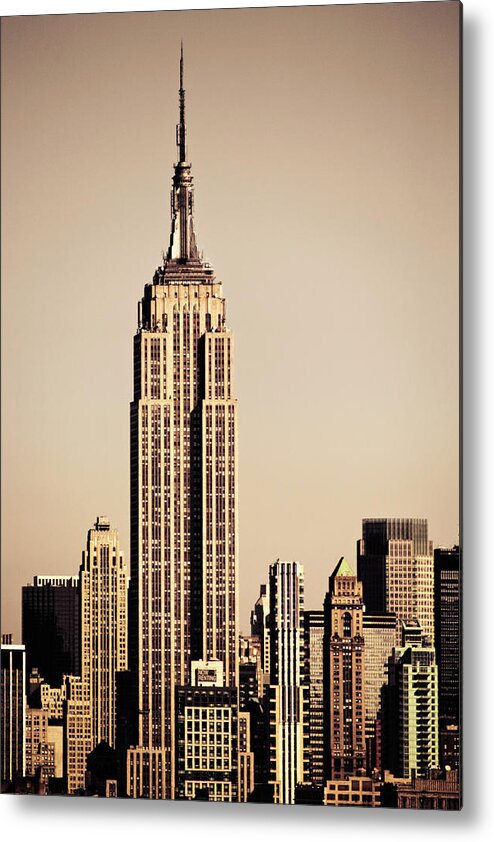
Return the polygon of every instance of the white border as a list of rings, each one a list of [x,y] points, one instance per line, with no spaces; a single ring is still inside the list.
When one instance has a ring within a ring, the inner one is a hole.
[[[464,461],[465,683],[465,750],[464,765],[465,807],[461,813],[399,811],[277,807],[269,805],[225,805],[115,801],[60,798],[0,797],[2,839],[23,838],[29,835],[38,842],[46,837],[70,838],[70,842],[102,838],[106,833],[125,842],[156,834],[157,838],[216,840],[287,840],[311,837],[326,839],[334,832],[371,842],[399,834],[400,842],[415,841],[418,833],[427,839],[463,839],[467,833],[477,839],[488,838],[493,816],[491,745],[493,696],[490,620],[494,550],[492,546],[492,498],[489,480],[494,473],[492,433],[494,426],[491,364],[494,359],[494,275],[489,257],[493,233],[493,217],[488,199],[493,193],[493,160],[494,138],[492,112],[493,40],[494,3],[485,0],[464,0],[464,167]],[[281,5],[309,5],[295,2],[200,2],[136,2],[91,0],[71,3],[66,0],[0,0],[1,15],[196,8]]]
[[[275,0],[271,3],[264,0],[250,0],[246,3],[239,0],[224,0],[220,2],[216,0],[164,0],[163,2],[122,0],[80,0],[80,2],[70,2],[70,0],[0,0],[0,11],[2,15],[56,14],[101,12],[172,10],[190,9],[195,10],[217,8],[246,8],[283,6],[354,5],[376,3],[376,0],[362,0],[358,3],[352,3],[347,0],[333,0],[330,4],[321,0],[312,0],[308,2],[293,0]],[[487,0],[467,0],[468,7],[484,5]],[[410,2],[414,0],[382,0],[383,3],[390,2]],[[438,2],[438,0],[420,0],[424,2]],[[444,2],[456,2],[456,0],[444,0]]]

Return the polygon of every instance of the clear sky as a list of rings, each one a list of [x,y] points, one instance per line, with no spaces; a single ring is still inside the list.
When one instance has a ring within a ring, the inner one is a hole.
[[[179,44],[184,38],[188,144],[196,185],[195,222],[198,244],[224,284],[228,323],[236,337],[235,365],[240,424],[240,584],[242,629],[247,632],[249,611],[270,563],[280,556],[305,564],[307,608],[320,608],[330,571],[342,554],[353,564],[362,517],[427,516],[433,542],[448,545],[458,540],[458,186],[458,3],[439,3],[11,18],[2,27],[2,630],[20,634],[20,588],[37,573],[76,574],[88,530],[101,513],[120,531],[126,559],[129,555],[129,404],[132,394],[132,337],[136,328],[137,303],[168,242],[170,181],[175,154]]]

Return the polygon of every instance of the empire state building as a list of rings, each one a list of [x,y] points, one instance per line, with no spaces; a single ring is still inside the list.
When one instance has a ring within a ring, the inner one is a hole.
[[[137,332],[134,338],[134,394],[130,412],[131,446],[131,575],[129,593],[129,661],[134,682],[134,744],[127,754],[128,793],[137,797],[174,798],[176,754],[176,689],[191,685],[191,661],[219,663],[225,688],[237,688],[237,409],[233,379],[233,337],[226,325],[225,298],[211,266],[203,260],[197,248],[193,220],[193,181],[187,155],[182,51],[180,62],[179,118],[177,129],[177,156],[171,189],[171,233],[167,253],[139,303]]]

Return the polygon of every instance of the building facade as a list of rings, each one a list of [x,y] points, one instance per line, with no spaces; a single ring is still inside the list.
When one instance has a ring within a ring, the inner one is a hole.
[[[258,636],[246,636],[240,635],[239,640],[239,704],[240,710],[248,710],[253,702],[258,700],[263,692],[263,674],[262,669],[261,646]]]
[[[362,585],[358,580],[348,562],[342,557],[329,578],[329,586],[324,605],[325,623],[324,646],[325,773],[326,781],[335,781],[364,774],[366,763],[365,740],[365,674]]]
[[[25,776],[26,755],[25,734],[26,704],[26,654],[24,645],[14,644],[11,635],[2,635],[1,652],[1,726],[2,730],[1,749],[1,778],[2,792],[8,785]]]
[[[190,800],[239,801],[239,776],[238,759],[239,751],[238,700],[237,689],[224,686],[222,661],[196,661],[191,664],[191,685],[176,688],[177,739],[176,762],[176,788],[175,797]]]
[[[28,676],[34,668],[38,668],[39,672],[51,686],[61,686],[64,674],[80,675],[80,623],[78,578],[73,576],[34,576],[33,584],[22,587],[22,639],[26,649],[27,672]]]
[[[396,779],[391,775],[385,774],[385,782],[382,787],[382,806],[404,809],[447,810],[461,810],[459,775],[457,771],[447,770],[443,772],[432,771],[427,773],[424,777],[420,777],[413,773],[410,780]]]
[[[461,745],[460,734],[460,726],[454,723],[441,722],[441,718],[439,721],[439,763],[441,769],[460,770],[460,749]]]
[[[111,528],[108,518],[98,517],[93,528],[88,531],[86,548],[83,552],[79,578],[81,606],[81,664],[82,678],[88,689],[88,697],[91,710],[91,737],[92,749],[103,740],[111,747],[115,746],[116,723],[116,673],[127,669],[127,572],[120,546],[118,531]]]
[[[419,777],[428,775],[431,770],[437,770],[439,766],[438,735],[438,674],[434,647],[428,646],[428,638],[422,638],[419,621],[412,621],[408,624],[402,624],[402,646],[394,650],[389,661],[385,708],[386,747],[385,758],[385,767],[399,777],[408,779],[414,774]]]
[[[307,782],[306,732],[306,699],[304,679],[304,636],[303,619],[304,597],[304,577],[303,566],[298,562],[278,561],[269,567],[270,610],[269,615],[270,663],[269,710],[269,782],[274,786],[274,803],[295,804],[296,784]]]
[[[32,698],[32,704],[36,703],[36,707],[42,710],[47,715],[47,727],[46,731],[47,741],[54,745],[54,761],[55,765],[54,778],[65,779],[64,770],[64,737],[66,729],[64,727],[64,703],[66,698],[68,683],[66,677],[60,687],[52,687],[46,683],[40,683],[38,692]]]
[[[145,797],[175,797],[176,689],[190,684],[190,664],[192,659],[218,659],[223,663],[225,688],[237,688],[237,408],[233,380],[233,335],[226,325],[225,298],[211,266],[201,258],[196,244],[193,221],[193,182],[186,147],[185,102],[182,56],[180,64],[180,117],[177,129],[177,156],[171,194],[171,233],[168,251],[139,304],[138,329],[134,339],[134,397],[131,407],[131,576],[129,588],[129,664],[134,680],[135,725],[131,757],[152,765],[160,782],[159,789],[142,791]]]
[[[322,787],[324,783],[324,709],[323,686],[323,673],[324,659],[323,654],[324,632],[324,611],[304,611],[305,674],[308,691],[308,708],[307,712],[308,720],[307,750],[308,758],[308,775],[310,784],[315,787]]]
[[[251,743],[250,712],[244,711],[239,711],[238,718],[238,798],[239,802],[247,802],[250,795],[254,789],[255,781],[255,765],[254,754],[251,750]]]
[[[269,678],[270,668],[270,650],[269,627],[269,616],[270,606],[269,585],[262,584],[260,588],[260,593],[258,598],[251,613],[251,634],[258,637],[260,642],[261,660],[261,667],[264,674]]]
[[[331,806],[357,806],[374,808],[381,806],[381,784],[373,779],[368,777],[357,776],[342,780],[327,781],[324,792],[324,804]]]
[[[78,676],[65,676],[63,688],[63,762],[65,791],[69,795],[84,794],[86,785],[86,768],[87,758],[92,749],[92,719],[89,699],[88,684]]]
[[[364,686],[365,696],[365,727],[367,766],[369,772],[382,767],[382,746],[381,742],[383,693],[388,679],[388,663],[396,643],[397,627],[397,619],[395,614],[375,614],[364,612],[363,619],[365,678]]]
[[[41,769],[46,778],[54,777],[56,772],[55,745],[48,737],[49,719],[48,712],[40,708],[33,708],[27,707],[25,724],[26,734],[26,758],[25,771],[27,776],[34,776]]]
[[[66,699],[67,682],[64,681],[60,687],[52,687],[47,683],[41,684],[40,691],[41,707],[48,712],[49,718],[58,721],[62,721],[63,717],[64,703]]]
[[[461,635],[461,595],[460,548],[456,546],[452,548],[434,548],[434,594],[435,616],[435,643],[439,682],[439,716],[441,721],[458,725],[460,721]]]
[[[127,752],[126,784],[128,796],[134,798],[149,798],[151,792],[153,798],[160,799],[165,798],[165,781],[164,752],[158,748],[152,749],[145,747],[131,747]]]
[[[363,519],[362,524],[362,536],[357,545],[358,560],[357,565],[358,578],[363,583],[363,596],[367,611],[374,613],[396,613],[399,622],[418,618],[424,635],[428,637],[433,646],[434,640],[434,565],[432,541],[428,539],[428,527],[426,519],[403,518],[399,519]],[[398,629],[396,645],[400,645]]]

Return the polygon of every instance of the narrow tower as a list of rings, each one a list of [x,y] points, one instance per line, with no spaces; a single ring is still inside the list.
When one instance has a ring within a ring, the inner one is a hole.
[[[81,607],[81,674],[88,693],[91,710],[91,749],[103,741],[114,748],[116,739],[116,673],[127,669],[127,570],[120,547],[118,530],[112,529],[108,518],[98,517],[93,528],[88,531],[86,548],[83,552],[79,578]]]
[[[329,588],[324,602],[325,621],[324,644],[324,696],[325,722],[325,764],[327,780],[341,780],[365,773],[365,723],[363,614],[362,585],[345,559],[341,558],[329,579]]]
[[[306,718],[304,675],[304,635],[303,631],[304,577],[303,566],[296,562],[278,561],[269,567],[270,612],[269,617],[270,659],[269,714],[269,751],[270,783],[274,786],[274,803],[295,804],[296,785],[306,782],[306,768],[304,723]]]
[[[25,773],[25,730],[26,708],[26,658],[25,645],[12,644],[12,634],[2,635],[1,650],[1,779],[2,791],[10,784],[23,777]]]
[[[402,624],[402,647],[394,649],[388,664],[388,681],[384,702],[384,766],[399,777],[409,778],[414,774],[418,777],[425,777],[439,766],[438,745],[438,673],[434,649],[422,635],[422,630],[417,620]]]
[[[171,190],[171,231],[168,251],[139,303],[138,328],[134,340],[134,399],[131,405],[131,575],[129,599],[129,642],[130,668],[134,677],[135,745],[127,754],[128,793],[135,796],[173,798],[175,791],[175,687],[190,685],[190,660],[219,660],[223,663],[224,685],[237,688],[236,638],[237,620],[236,570],[237,558],[237,409],[233,385],[233,338],[225,323],[225,303],[220,282],[215,278],[212,267],[198,255],[193,224],[193,182],[186,144],[183,50],[180,61],[179,122],[177,126],[177,156]]]
[[[324,611],[320,610],[304,611],[305,676],[308,687],[308,708],[307,712],[309,779],[312,786],[321,788],[324,784],[324,705],[323,686],[324,664]]]
[[[434,591],[435,613],[435,638],[439,683],[439,715],[444,724],[448,723],[459,725],[460,717],[461,635],[461,593],[460,548],[456,546],[452,548],[434,548],[434,564],[435,584]]]

